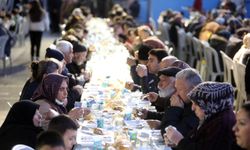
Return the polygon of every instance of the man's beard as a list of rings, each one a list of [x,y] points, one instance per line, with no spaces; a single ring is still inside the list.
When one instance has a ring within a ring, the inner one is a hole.
[[[170,97],[175,93],[176,89],[173,87],[167,87],[163,89],[163,88],[158,87],[159,91],[158,92],[159,96],[164,98],[165,97]]]

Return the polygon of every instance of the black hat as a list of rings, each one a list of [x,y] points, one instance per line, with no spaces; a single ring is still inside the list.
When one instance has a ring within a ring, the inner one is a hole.
[[[74,53],[79,52],[86,52],[87,51],[86,47],[78,42],[72,42],[73,47],[73,51]]]
[[[178,72],[182,70],[182,69],[175,67],[167,67],[169,68],[165,68],[161,69],[158,73],[158,76],[163,75],[171,77],[175,77]]]
[[[58,61],[62,61],[64,58],[64,54],[60,51],[55,49],[49,48],[47,48],[46,51],[45,57],[48,58],[54,58],[58,60]]]

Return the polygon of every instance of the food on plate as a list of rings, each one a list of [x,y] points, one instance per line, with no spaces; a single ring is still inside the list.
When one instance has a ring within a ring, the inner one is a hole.
[[[118,150],[133,150],[132,145],[130,141],[126,139],[118,139],[114,145],[114,147]]]
[[[93,130],[94,134],[100,135],[104,135],[103,131],[101,130],[103,129],[98,128],[94,128]]]

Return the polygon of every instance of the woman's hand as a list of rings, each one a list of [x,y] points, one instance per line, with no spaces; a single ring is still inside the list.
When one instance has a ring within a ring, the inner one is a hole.
[[[83,118],[84,117],[86,116],[91,112],[89,108],[84,108]]]
[[[83,117],[84,111],[84,109],[82,108],[74,108],[70,110],[68,114],[70,117],[70,118],[74,119],[78,119],[82,117]]]
[[[170,126],[166,128],[166,133],[164,135],[164,140],[166,144],[169,143],[176,145],[178,145],[179,142],[184,138],[182,134],[172,126]]]

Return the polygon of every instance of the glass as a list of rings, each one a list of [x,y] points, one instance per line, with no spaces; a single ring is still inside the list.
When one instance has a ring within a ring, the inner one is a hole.
[[[97,118],[97,127],[100,128],[104,128],[104,120],[101,116],[100,118]]]
[[[139,147],[142,148],[149,148],[150,142],[150,137],[149,133],[141,131],[141,133],[140,131],[137,135],[137,139],[139,143]]]
[[[82,107],[82,103],[77,101],[74,103],[74,107],[77,108],[81,108]]]
[[[76,101],[74,104],[74,108],[82,108],[82,102],[80,102]],[[84,120],[82,115],[79,119],[78,117],[79,124],[81,124]]]
[[[163,139],[161,135],[161,131],[159,130],[152,130],[151,132],[150,141],[152,148],[158,150],[159,149],[163,149],[159,146],[163,145],[164,146],[165,145]]]

